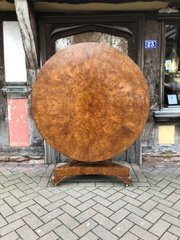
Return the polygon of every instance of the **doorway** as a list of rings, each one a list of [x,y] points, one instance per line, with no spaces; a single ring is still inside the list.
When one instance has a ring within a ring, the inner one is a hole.
[[[124,52],[132,58],[134,62],[138,64],[141,69],[143,69],[143,31],[144,15],[114,14],[113,15],[109,14],[105,15],[101,14],[92,14],[80,15],[59,16],[41,16],[40,19],[40,43],[41,49],[40,47],[41,66],[56,52],[73,44],[84,42],[98,42],[107,44]],[[122,160],[131,163],[141,164],[141,142],[139,137],[131,147],[120,155],[115,157],[114,160]],[[54,163],[66,161],[68,158],[58,153],[47,144],[45,142],[45,163]]]

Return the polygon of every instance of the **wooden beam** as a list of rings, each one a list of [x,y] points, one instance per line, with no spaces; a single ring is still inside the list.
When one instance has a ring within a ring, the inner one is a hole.
[[[26,57],[27,70],[28,69],[34,70],[39,68],[38,63],[37,51],[36,42],[36,36],[35,21],[34,19],[32,10],[27,0],[14,0],[15,4],[16,11],[17,17],[19,24],[20,29],[23,43]]]
[[[95,2],[100,3],[123,3],[140,2],[147,2],[158,1],[156,0],[29,0],[29,2],[42,2],[61,3],[78,4],[95,3]],[[171,2],[170,0],[161,0],[159,1],[166,2]],[[12,3],[16,0],[7,0],[8,2]],[[177,2],[180,0],[175,0],[173,2]]]
[[[39,68],[37,50],[36,31],[35,18],[33,13],[33,9],[31,3],[30,4],[28,0],[14,0],[17,17],[19,24],[21,35],[26,57],[27,77],[27,87],[31,90],[33,84],[36,78]],[[34,124],[34,122],[32,118],[31,107],[31,94],[28,99],[29,101],[29,121],[30,137],[30,141],[31,145],[37,145],[40,141],[42,142],[41,138]]]

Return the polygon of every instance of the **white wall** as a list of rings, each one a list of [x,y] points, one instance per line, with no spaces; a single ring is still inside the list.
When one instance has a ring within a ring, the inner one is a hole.
[[[3,31],[4,51],[5,71],[5,81],[8,82],[26,82],[27,80],[27,76],[25,60],[25,55],[24,51],[21,37],[18,22],[16,21],[4,21],[3,24]]]

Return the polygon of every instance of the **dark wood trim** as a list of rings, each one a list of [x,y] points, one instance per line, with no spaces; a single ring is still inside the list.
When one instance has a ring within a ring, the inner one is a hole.
[[[98,2],[101,3],[111,3],[115,4],[116,2],[116,4],[120,3],[124,3],[141,2],[150,2],[150,0],[30,0],[28,1],[33,2],[44,2],[61,3],[78,4],[82,3],[86,4],[87,3],[94,3],[92,2],[96,3]],[[12,3],[15,1],[13,0],[7,0],[8,2]],[[167,3],[170,1],[166,0],[164,0],[168,2]],[[155,0],[151,0],[152,1],[157,1]]]
[[[171,24],[175,24],[175,22],[180,22],[180,13],[161,13],[157,14],[157,20],[160,21],[167,21]]]
[[[6,112],[7,106],[6,96],[4,93],[2,89],[4,87],[5,83],[5,76],[4,59],[4,53],[3,36],[3,22],[4,21],[0,20],[0,145],[8,145],[9,140],[8,139],[8,125],[6,116],[7,114],[7,110]]]
[[[3,11],[4,12],[0,12],[1,13],[0,16],[0,20],[3,21],[17,21],[17,17],[15,12],[11,12]]]
[[[159,102],[160,106],[160,110],[163,110],[164,106],[164,67],[165,51],[165,45],[166,47],[165,38],[165,27],[164,22],[161,22],[161,37],[160,54],[160,63],[161,61],[160,70],[160,97]]]
[[[4,54],[3,39],[3,23],[4,22],[0,21],[0,90],[4,85],[4,81],[5,77],[4,70]]]
[[[40,57],[41,61],[41,65],[44,64],[47,59],[52,55],[52,51],[49,47],[49,43],[53,41],[52,40],[50,34],[57,28],[63,28],[72,26],[83,25],[83,24],[92,26],[95,25],[107,25],[113,29],[116,26],[131,28],[130,31],[134,32],[138,31],[139,26],[143,27],[144,18],[144,14],[122,14],[118,13],[114,14],[101,14],[93,13],[90,18],[86,14],[76,15],[61,15],[41,16],[39,17],[40,35],[40,51],[41,55]],[[143,46],[142,41],[140,35],[144,36],[143,35],[142,27],[139,31],[139,36],[131,40],[135,42],[134,46],[140,47],[140,54],[133,55],[133,51],[134,51],[132,44],[130,44],[130,52],[129,54],[137,64],[140,64],[143,58]],[[135,21],[138,24],[135,28]],[[52,49],[52,44],[51,47]]]
[[[155,119],[157,122],[174,123],[179,123],[180,119],[180,108],[175,109],[171,108],[164,108],[164,67],[165,53],[166,47],[165,30],[165,26],[166,24],[170,24],[174,25],[179,24],[180,26],[180,13],[171,13],[167,14],[163,13],[164,14],[158,14],[157,16],[157,20],[160,21],[161,21],[161,46],[160,53],[161,51],[160,59],[161,63],[160,76],[160,84],[159,97],[160,95],[159,102],[159,111],[154,111],[154,115]]]

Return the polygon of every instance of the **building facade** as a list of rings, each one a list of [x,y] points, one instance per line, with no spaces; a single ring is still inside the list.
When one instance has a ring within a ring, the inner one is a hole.
[[[31,90],[37,74],[43,64],[57,51],[70,45],[82,42],[101,42],[123,51],[131,57],[143,72],[149,88],[150,104],[149,118],[144,130],[139,139],[125,152],[119,156],[115,157],[116,160],[124,160],[140,164],[144,161],[173,160],[180,161],[180,65],[179,61],[180,53],[180,8],[179,1],[137,1],[110,1],[106,0],[102,1],[69,0],[39,1],[16,0],[12,1],[5,0],[0,2],[0,148],[2,157],[21,156],[37,157],[45,155],[46,162],[63,161],[67,158],[55,152],[43,141],[34,124],[31,111]]]

